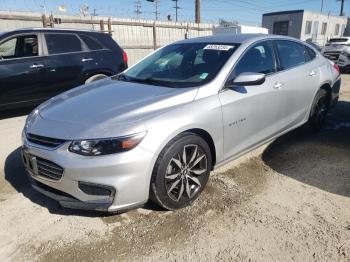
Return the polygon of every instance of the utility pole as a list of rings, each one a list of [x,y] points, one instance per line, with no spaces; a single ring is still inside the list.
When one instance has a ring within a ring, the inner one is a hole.
[[[195,21],[196,23],[200,23],[201,21],[201,0],[195,0]]]
[[[324,0],[321,0],[321,13],[323,13]]]
[[[135,3],[135,9],[134,13],[136,14],[138,20],[140,18],[140,14],[142,14],[141,9],[142,5],[141,7],[141,0],[136,0]]]
[[[337,0],[341,2],[340,16],[344,16],[344,11],[343,13],[344,9],[344,4],[345,0]]]
[[[159,10],[159,8],[160,0],[147,0],[145,1],[151,2],[155,4],[155,13],[154,11],[155,15],[155,19],[158,20],[159,14],[160,14],[158,10]]]
[[[45,17],[47,13],[46,1],[44,0],[42,5],[39,6],[42,8],[43,8]]]
[[[178,1],[180,0],[171,0],[175,2],[175,6],[173,8],[175,9],[176,13],[175,17],[175,21],[178,22],[178,11],[180,8],[178,5]]]

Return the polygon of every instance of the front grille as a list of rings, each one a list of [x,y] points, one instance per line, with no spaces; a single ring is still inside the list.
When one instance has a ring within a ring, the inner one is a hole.
[[[63,175],[64,169],[58,165],[48,160],[43,159],[38,157],[36,157],[36,161],[38,170],[38,176],[45,178],[47,178],[53,180],[59,180],[61,179]]]
[[[27,140],[32,143],[51,148],[55,148],[61,145],[67,141],[65,140],[53,138],[50,138],[32,134],[28,133],[25,135],[27,136]]]

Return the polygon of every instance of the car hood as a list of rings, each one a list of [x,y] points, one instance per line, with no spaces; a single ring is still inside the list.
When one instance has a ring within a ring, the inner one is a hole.
[[[52,98],[37,108],[37,118],[31,124],[28,128],[34,133],[40,135],[67,139],[74,138],[93,138],[112,137],[145,131],[145,120],[167,111],[176,106],[193,101],[199,88],[171,88],[118,81],[110,79],[106,79],[87,85],[79,87]]]

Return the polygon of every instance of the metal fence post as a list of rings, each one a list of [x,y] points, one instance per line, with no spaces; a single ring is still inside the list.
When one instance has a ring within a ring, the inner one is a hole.
[[[155,51],[157,48],[157,39],[156,26],[156,22],[154,22],[153,25],[153,47]]]
[[[43,16],[42,14],[42,23],[44,28],[48,27],[47,26],[45,13]]]
[[[100,23],[100,31],[104,32],[104,22],[101,18]]]
[[[112,22],[110,16],[108,19],[108,31],[110,36],[112,36],[113,32],[112,34],[113,31],[112,30]]]

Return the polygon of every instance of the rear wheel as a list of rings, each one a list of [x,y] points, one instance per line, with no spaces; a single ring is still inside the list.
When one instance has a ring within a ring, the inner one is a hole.
[[[312,107],[309,119],[309,123],[311,127],[312,130],[316,132],[321,130],[325,123],[326,118],[329,108],[329,98],[327,93],[324,89],[320,89],[316,95]]]
[[[88,78],[85,82],[85,84],[86,84],[99,80],[109,77],[107,75],[103,74],[97,74],[95,75],[94,75]]]
[[[151,200],[166,209],[171,210],[182,208],[189,205],[195,201],[202,191],[207,183],[211,168],[212,162],[209,145],[200,137],[191,133],[185,133],[171,141],[163,150],[158,158],[153,171],[151,183],[151,193],[150,191]]]

